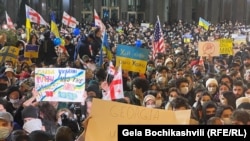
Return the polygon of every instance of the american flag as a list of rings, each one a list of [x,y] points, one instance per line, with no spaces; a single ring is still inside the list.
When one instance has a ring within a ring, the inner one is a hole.
[[[154,34],[153,44],[152,51],[152,55],[153,59],[156,57],[157,53],[165,53],[165,48],[163,35],[160,22],[158,15],[157,17],[157,21],[155,25]]]

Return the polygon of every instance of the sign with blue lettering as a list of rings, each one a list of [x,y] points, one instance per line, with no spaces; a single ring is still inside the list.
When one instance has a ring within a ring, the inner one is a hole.
[[[85,71],[80,69],[70,68],[36,68],[35,71],[35,88],[39,94],[38,98],[37,96],[37,101],[53,101],[72,102],[83,102],[85,99]]]
[[[149,53],[151,52],[147,49],[130,46],[124,45],[118,45],[117,49],[116,50],[116,66],[119,66],[119,62],[123,63],[122,64],[122,69],[125,70],[142,73],[145,73],[146,69],[147,62],[149,58]]]

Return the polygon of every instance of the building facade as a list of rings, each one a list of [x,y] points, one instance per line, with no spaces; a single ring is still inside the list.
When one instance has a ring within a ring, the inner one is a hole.
[[[58,22],[62,16],[63,11],[67,12],[71,15],[75,17],[80,21],[93,21],[93,11],[95,8],[100,17],[104,20],[110,20],[108,19],[117,20],[129,21],[133,22],[142,21],[153,23],[156,21],[156,18],[158,15],[162,22],[168,21],[172,21],[181,20],[188,22],[197,21],[201,17],[213,23],[232,20],[230,21],[236,22],[236,21],[248,24],[250,23],[250,0],[8,0],[9,1],[3,0],[7,11],[14,22],[18,20],[19,17],[18,14],[20,8],[20,4],[22,1],[26,1],[30,6],[36,10],[43,16],[45,20],[49,21],[50,19],[49,13],[54,10],[57,14]]]

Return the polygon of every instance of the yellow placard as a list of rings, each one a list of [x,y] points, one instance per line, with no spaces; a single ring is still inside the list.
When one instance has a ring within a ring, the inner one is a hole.
[[[91,118],[89,119],[85,137],[85,141],[117,141],[117,132],[119,124],[147,124],[161,125],[163,124],[168,125],[175,124],[173,125],[189,124],[191,112],[191,110],[174,111],[158,109],[153,109],[140,106],[137,106],[129,104],[125,104],[117,102],[101,100],[102,99],[93,99],[91,114]]]
[[[120,57],[121,56],[116,56],[116,66],[119,66],[119,62],[121,62],[122,66],[122,69],[125,70],[129,71],[138,72],[144,74],[146,70],[147,62],[148,61],[134,59],[130,58]]]
[[[232,39],[220,39],[220,54],[224,54],[233,55],[233,43]]]

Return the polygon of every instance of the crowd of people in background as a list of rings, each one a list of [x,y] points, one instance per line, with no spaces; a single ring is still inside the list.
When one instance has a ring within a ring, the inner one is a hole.
[[[47,140],[63,141],[84,140],[84,132],[87,127],[81,124],[90,115],[92,102],[93,98],[102,99],[102,83],[106,81],[108,67],[111,60],[115,66],[116,48],[118,44],[133,46],[138,39],[142,42],[141,48],[152,50],[152,43],[154,39],[154,25],[144,29],[138,24],[120,21],[114,24],[105,23],[108,35],[109,47],[114,57],[109,59],[107,55],[100,55],[100,51],[102,44],[102,36],[100,28],[87,24],[81,27],[81,33],[76,36],[68,29],[60,33],[65,43],[66,51],[58,52],[53,42],[54,36],[48,28],[35,25],[28,41],[26,42],[25,28],[20,28],[15,31],[19,39],[16,45],[20,50],[19,55],[22,56],[26,44],[38,45],[39,49],[38,58],[31,58],[31,65],[24,61],[20,61],[16,63],[7,60],[2,64],[0,72],[0,141],[49,141]],[[182,110],[191,109],[192,113],[190,119],[190,124],[201,125],[225,125],[229,124],[238,125],[250,125],[250,38],[248,38],[250,26],[235,22],[224,22],[210,25],[209,31],[201,27],[196,22],[186,23],[181,20],[171,24],[167,23],[162,23],[162,27],[165,45],[165,53],[160,53],[153,59],[149,56],[145,74],[123,70],[123,80],[124,98],[112,100],[114,101],[151,108],[155,108],[165,110]],[[86,70],[86,89],[87,97],[84,103],[54,102],[36,101],[36,97],[38,93],[34,88],[35,68],[55,68],[66,67],[82,69]],[[246,35],[245,42],[238,44],[233,44],[233,49],[238,50],[232,55],[222,54],[216,57],[212,56],[202,57],[198,55],[198,41],[213,41],[225,38],[232,38],[233,34],[242,35]],[[191,35],[188,42],[184,41],[184,35]],[[76,110],[80,110],[82,116],[76,117]],[[103,62],[99,67],[98,63],[101,57],[103,57]]]

